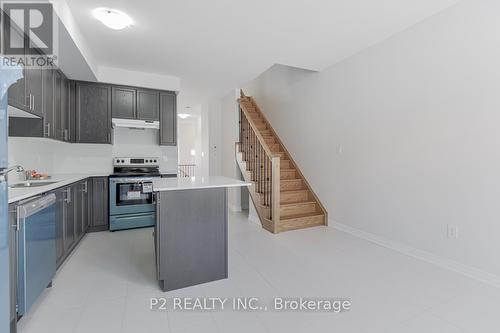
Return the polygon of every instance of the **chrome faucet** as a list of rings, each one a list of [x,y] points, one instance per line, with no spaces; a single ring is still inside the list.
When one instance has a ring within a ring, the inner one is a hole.
[[[10,167],[4,170],[0,171],[0,181],[5,181],[8,173],[14,170],[19,173],[24,172],[24,168],[20,165],[17,165]]]

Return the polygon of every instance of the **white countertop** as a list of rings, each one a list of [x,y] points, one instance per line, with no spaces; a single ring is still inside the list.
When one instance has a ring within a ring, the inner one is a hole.
[[[8,188],[8,204],[12,203],[38,195],[79,181],[91,177],[106,177],[110,174],[102,174],[64,174],[52,175],[51,179],[43,180],[30,180],[30,182],[57,182],[44,186],[35,187],[27,188]],[[11,184],[20,183],[21,182],[15,182]]]
[[[232,187],[237,187],[250,186],[251,183],[244,182],[239,180],[220,176],[212,176],[208,177],[189,177],[173,178],[169,178],[153,179],[153,191],[171,191],[176,190],[199,189],[211,188]]]

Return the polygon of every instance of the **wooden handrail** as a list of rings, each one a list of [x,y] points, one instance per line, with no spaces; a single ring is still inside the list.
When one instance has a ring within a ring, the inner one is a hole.
[[[246,97],[241,90],[241,96],[238,100],[240,108],[240,144],[236,146],[242,154],[240,159],[246,163],[244,169],[248,171],[249,180],[255,183],[254,188],[250,191],[251,197],[256,207],[259,207],[258,211],[260,218],[268,221],[266,228],[270,231],[275,233],[279,231],[280,211],[281,171],[281,154],[273,152],[261,133],[248,107],[256,107],[254,101]],[[268,128],[272,131],[266,118],[263,118]]]
[[[238,100],[240,107],[248,121],[260,143],[268,156],[271,158],[275,157],[279,157],[279,154],[272,152],[267,143],[261,134],[252,118],[249,114],[248,109],[247,111],[246,106],[241,103],[242,99],[238,99]]]

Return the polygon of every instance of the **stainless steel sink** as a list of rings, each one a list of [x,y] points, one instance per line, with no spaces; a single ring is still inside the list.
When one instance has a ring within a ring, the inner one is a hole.
[[[27,181],[25,182],[8,185],[9,188],[25,188],[38,187],[45,186],[56,183],[56,181],[37,181],[35,182],[31,181]]]

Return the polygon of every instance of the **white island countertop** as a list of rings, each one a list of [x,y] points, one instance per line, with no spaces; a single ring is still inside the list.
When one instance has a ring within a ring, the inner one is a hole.
[[[177,190],[200,189],[213,188],[236,187],[250,186],[252,184],[246,182],[235,179],[225,177],[221,176],[209,176],[207,177],[192,177],[170,178],[159,178],[153,180],[153,191],[172,191]]]

